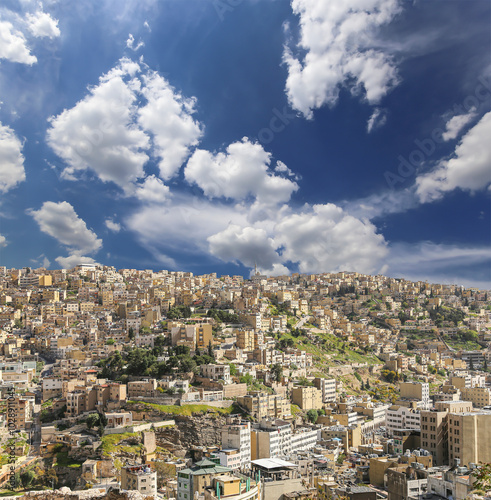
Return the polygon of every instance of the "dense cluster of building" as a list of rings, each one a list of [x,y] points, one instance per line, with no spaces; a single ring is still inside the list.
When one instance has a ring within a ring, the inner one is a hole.
[[[463,500],[474,490],[481,464],[491,462],[491,328],[491,293],[475,289],[351,273],[267,277],[255,273],[249,280],[239,276],[195,275],[191,273],[113,268],[104,266],[81,265],[69,270],[0,269],[0,405],[14,390],[15,428],[28,438],[15,442],[19,470],[30,465],[26,457],[46,460],[62,448],[82,462],[76,488],[101,486],[103,475],[123,490],[139,490],[143,495],[181,500],[226,498],[230,500],[309,498],[390,499],[448,498]],[[180,422],[155,413],[156,408],[170,408],[176,413],[190,405],[219,409],[230,415],[215,428],[216,442],[194,442],[178,461],[162,436]],[[102,453],[105,436],[141,433],[140,454],[120,453],[116,471],[113,456]],[[1,416],[2,442],[6,442],[8,421]]]

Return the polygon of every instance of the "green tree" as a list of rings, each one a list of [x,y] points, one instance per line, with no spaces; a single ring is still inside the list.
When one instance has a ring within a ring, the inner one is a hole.
[[[271,370],[271,374],[273,381],[277,382],[281,382],[283,375],[283,366],[277,363],[272,366]]]
[[[20,487],[21,485],[21,480],[19,471],[17,471],[13,474],[15,475],[9,479],[8,484],[8,488],[12,490],[14,490]]]
[[[24,470],[20,475],[20,479],[23,487],[25,488],[23,489],[27,489],[30,487],[34,480],[36,476],[33,470]]]
[[[86,418],[85,423],[87,427],[89,430],[99,425],[99,420],[100,422],[99,415],[96,413],[92,413]]]
[[[251,374],[247,373],[245,374],[239,379],[240,383],[245,383],[248,385],[253,385],[251,384],[255,381],[254,380]]]
[[[131,326],[128,331],[128,336],[130,340],[133,340],[135,336],[134,330]]]
[[[156,356],[162,356],[164,353],[165,346],[166,346],[168,342],[166,338],[163,335],[159,335],[154,341],[153,354]]]
[[[315,409],[309,409],[307,413],[307,418],[308,418],[310,422],[315,424],[318,418],[318,411]]]

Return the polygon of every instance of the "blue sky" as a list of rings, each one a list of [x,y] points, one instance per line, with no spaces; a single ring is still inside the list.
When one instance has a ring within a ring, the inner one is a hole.
[[[419,1],[383,0],[115,0],[78,2],[9,0],[0,9],[0,265],[60,268],[93,262],[114,266],[248,275],[255,262],[265,274],[353,271],[489,288],[491,283],[490,227],[491,137],[491,5],[488,0]]]

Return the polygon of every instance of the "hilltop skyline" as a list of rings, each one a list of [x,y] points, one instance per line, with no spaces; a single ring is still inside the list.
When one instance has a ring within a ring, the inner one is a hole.
[[[199,274],[209,273],[249,275],[255,264],[265,275],[348,271],[491,288],[490,232],[491,136],[491,6],[487,1],[412,4],[389,0],[334,2],[314,0],[270,1],[106,2],[89,1],[69,8],[58,1],[16,3],[11,0],[0,9],[0,193],[0,266],[70,268],[80,263],[98,263],[123,268],[184,270]]]

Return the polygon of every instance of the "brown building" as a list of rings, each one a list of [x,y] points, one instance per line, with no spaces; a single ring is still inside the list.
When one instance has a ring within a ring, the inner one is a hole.
[[[435,465],[444,465],[448,463],[447,436],[447,427],[446,416],[449,414],[445,411],[421,411],[421,446],[432,454]]]

